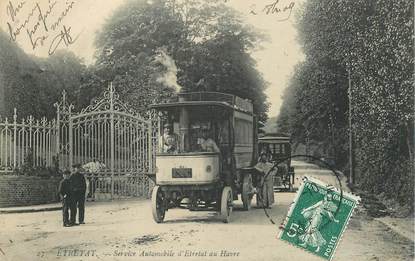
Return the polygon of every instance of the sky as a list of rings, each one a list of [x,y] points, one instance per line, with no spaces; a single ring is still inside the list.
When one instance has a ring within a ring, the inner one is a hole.
[[[84,59],[86,64],[93,64],[94,40],[96,34],[118,6],[122,5],[125,0],[9,0],[0,0],[0,28],[8,34],[27,53],[42,57],[46,57],[58,49],[67,49]],[[294,25],[295,21],[295,14],[304,0],[223,0],[225,4],[235,8],[243,14],[244,21],[265,32],[269,37],[270,41],[263,44],[261,49],[254,51],[252,55],[257,61],[258,70],[270,84],[266,92],[271,105],[268,116],[273,117],[278,115],[282,102],[282,93],[287,86],[295,65],[305,59],[299,44],[296,39],[297,33]]]

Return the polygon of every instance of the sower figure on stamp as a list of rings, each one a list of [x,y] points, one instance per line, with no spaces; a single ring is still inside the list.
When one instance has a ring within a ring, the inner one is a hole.
[[[70,171],[66,170],[63,174],[63,180],[60,182],[58,191],[60,197],[62,201],[62,206],[63,222],[63,226],[67,227],[71,226],[69,220],[69,210],[72,203],[71,190],[70,182],[69,178],[70,174]]]
[[[80,224],[84,224],[85,201],[86,185],[86,180],[81,171],[81,166],[82,165],[78,164],[73,165],[73,170],[72,174],[70,178],[71,187],[71,191],[73,196],[73,199],[71,207],[70,224],[72,225],[76,225],[75,221],[76,219],[77,209],[78,207],[79,213],[78,220]]]
[[[269,172],[273,165],[272,163],[268,162],[268,156],[266,152],[261,152],[260,158],[259,162],[255,165],[255,169],[259,171],[262,175],[261,180],[259,184],[264,184],[258,188],[257,197],[257,207],[263,207],[270,208],[274,202],[273,180],[274,172],[276,171]]]
[[[316,247],[315,252],[319,252],[321,246],[325,245],[327,242],[323,237],[319,230],[324,216],[328,218],[331,221],[338,223],[339,221],[334,217],[333,213],[336,211],[337,207],[333,201],[331,194],[326,194],[324,199],[309,207],[302,210],[301,213],[307,221],[304,234],[299,237],[299,238],[303,243],[299,245],[305,247],[309,246]]]

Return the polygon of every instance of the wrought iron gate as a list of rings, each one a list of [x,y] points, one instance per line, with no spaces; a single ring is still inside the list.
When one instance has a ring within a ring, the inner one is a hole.
[[[68,149],[69,160],[68,166],[79,163],[85,166],[92,166],[92,170],[85,173],[89,189],[88,198],[93,199],[117,198],[148,195],[149,187],[149,180],[145,174],[152,170],[154,138],[151,119],[143,117],[136,113],[125,104],[120,101],[118,96],[111,84],[101,97],[77,114],[69,114],[69,133],[67,142],[68,146],[62,141],[63,147]]]
[[[61,171],[70,169],[73,164],[77,163],[95,166],[95,170],[85,173],[88,180],[90,199],[115,198],[134,196],[148,196],[150,182],[145,174],[152,172],[159,127],[157,117],[151,115],[151,111],[142,116],[135,112],[120,100],[111,84],[103,95],[79,113],[73,112],[74,106],[68,102],[64,91],[60,102],[53,104],[56,108],[56,119],[48,121],[44,118],[37,120],[31,116],[26,119],[18,120],[16,108],[12,120],[0,118],[0,174],[21,171],[26,167],[34,169],[48,170],[58,175]]]

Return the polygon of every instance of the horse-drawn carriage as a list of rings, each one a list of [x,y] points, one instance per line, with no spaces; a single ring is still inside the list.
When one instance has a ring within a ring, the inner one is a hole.
[[[212,92],[197,92],[195,93],[179,93],[176,101],[151,106],[159,112],[160,120],[160,141],[159,149],[156,155],[156,172],[154,176],[150,175],[156,184],[152,193],[152,210],[154,220],[159,223],[163,221],[167,210],[177,207],[183,207],[193,210],[215,210],[219,212],[222,220],[229,223],[234,201],[241,195],[244,208],[249,210],[254,192],[253,177],[255,173],[252,167],[257,161],[257,122],[251,101],[242,99],[234,95]]]

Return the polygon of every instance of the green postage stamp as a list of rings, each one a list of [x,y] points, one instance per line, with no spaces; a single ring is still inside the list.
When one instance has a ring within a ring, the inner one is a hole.
[[[298,191],[293,204],[291,206],[284,224],[284,228],[279,235],[280,239],[310,252],[327,260],[331,260],[338,244],[353,212],[360,198],[351,194],[346,193],[342,193],[333,187],[329,186],[318,180],[307,178]]]

